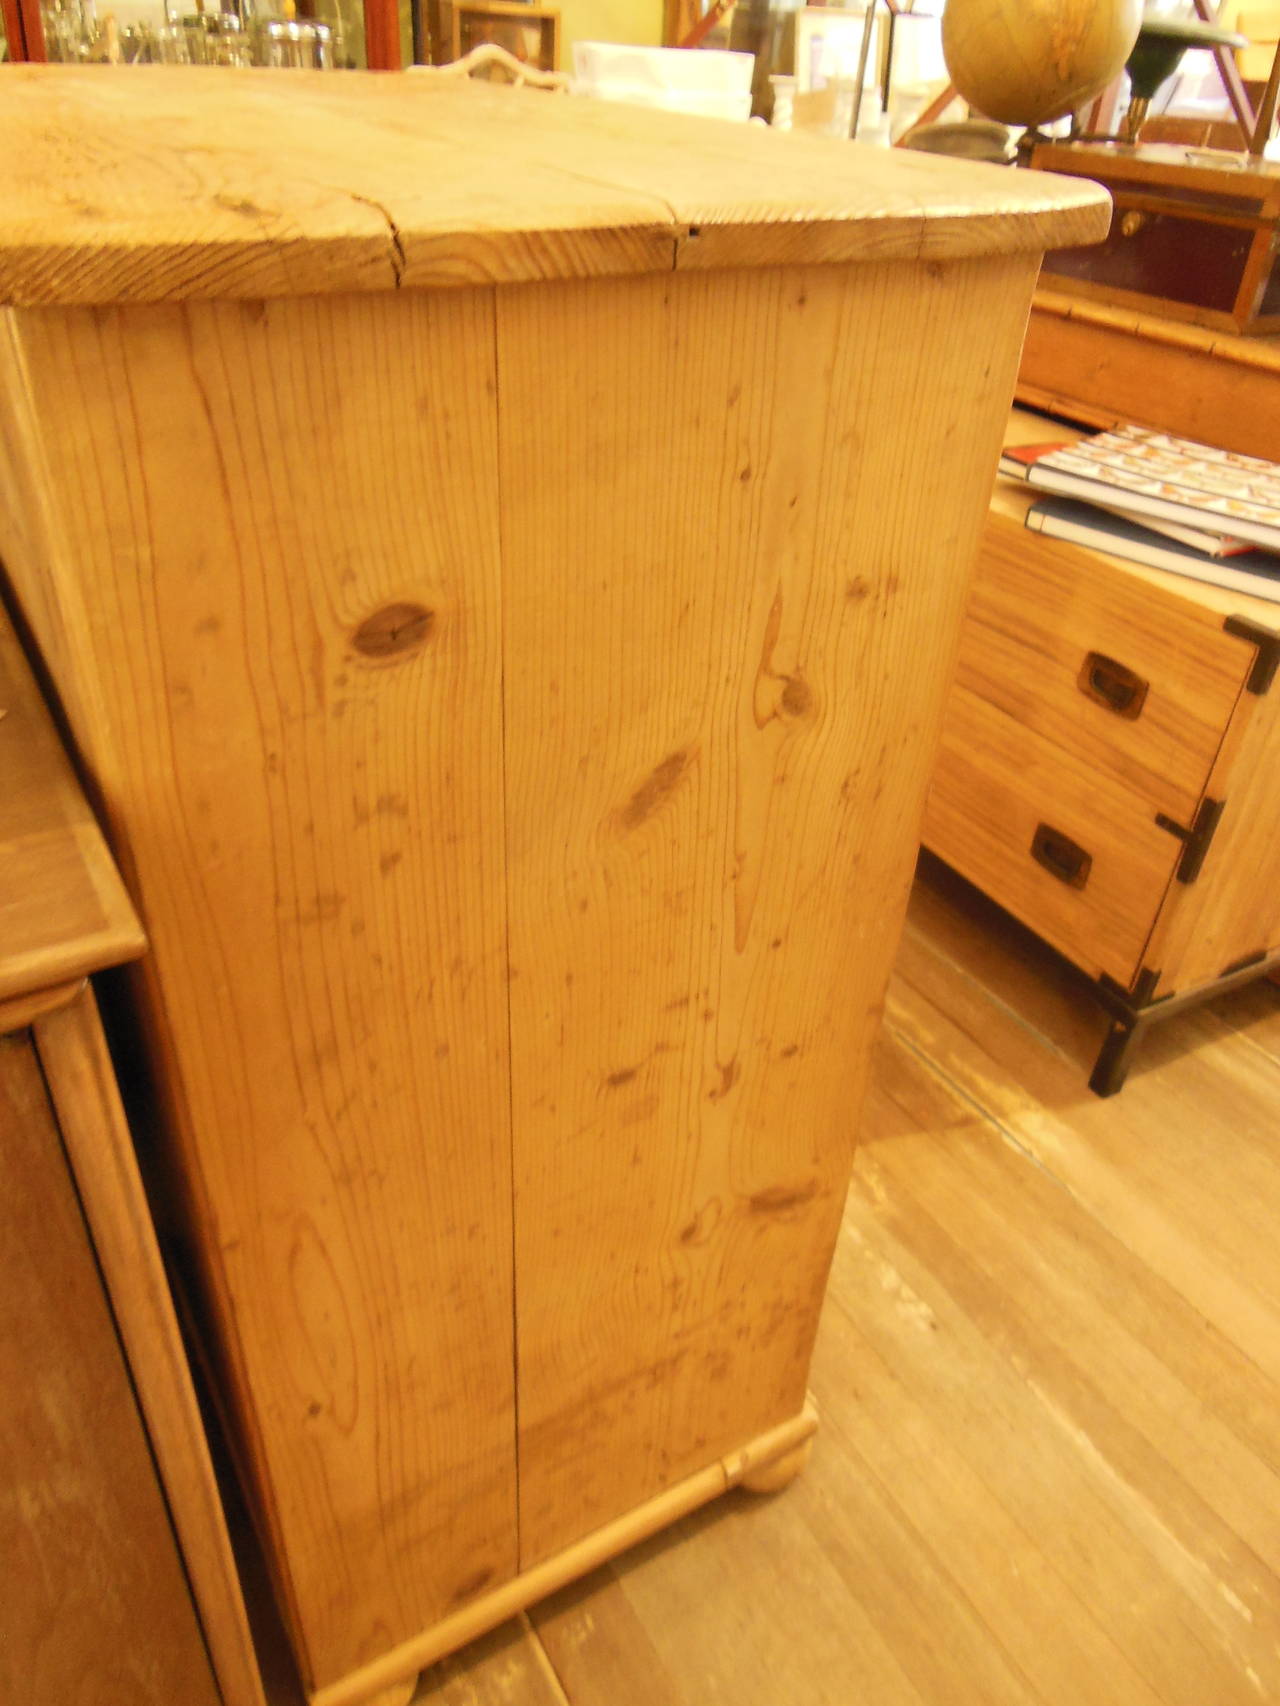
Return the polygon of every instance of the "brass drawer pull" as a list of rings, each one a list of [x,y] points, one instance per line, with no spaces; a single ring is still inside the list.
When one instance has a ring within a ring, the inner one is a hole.
[[[1036,828],[1031,847],[1032,858],[1056,878],[1071,887],[1081,889],[1085,887],[1091,870],[1092,856],[1065,834],[1042,822]]]
[[[1088,652],[1077,681],[1080,689],[1089,698],[1127,720],[1135,720],[1139,717],[1149,690],[1149,683],[1126,666],[1098,652]]]

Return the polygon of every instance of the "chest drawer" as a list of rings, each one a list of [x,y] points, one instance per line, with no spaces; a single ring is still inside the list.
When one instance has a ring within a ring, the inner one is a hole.
[[[1166,587],[1098,554],[1027,532],[1017,511],[989,516],[925,821],[924,840],[928,846],[1084,969],[1131,987],[1184,846],[1159,820],[1192,827],[1225,734],[1255,657],[1255,646],[1225,631],[1221,612],[1171,583]]]
[[[952,696],[925,820],[924,843],[1091,975],[1105,973],[1129,988],[1141,967],[1143,952],[1183,845],[1159,826],[1139,796],[965,687],[959,687]]]
[[[1157,585],[1092,552],[1034,535],[1011,516],[994,513],[989,518],[962,640],[957,686],[1001,711],[1064,755],[1073,770],[1124,790],[1149,818],[1161,813],[1181,825],[1191,825],[1227,725],[1254,660],[1254,646],[1224,630],[1222,615],[1179,592],[1177,583]]]

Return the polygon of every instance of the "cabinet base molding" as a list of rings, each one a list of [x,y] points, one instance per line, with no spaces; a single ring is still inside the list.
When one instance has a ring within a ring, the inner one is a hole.
[[[757,1436],[742,1448],[718,1460],[481,1597],[449,1617],[358,1670],[309,1694],[310,1706],[375,1706],[379,1698],[397,1699],[396,1685],[415,1677],[421,1670],[739,1484],[772,1491],[767,1474],[776,1465],[787,1472],[776,1483],[781,1488],[803,1468],[819,1418],[811,1397],[797,1416]]]

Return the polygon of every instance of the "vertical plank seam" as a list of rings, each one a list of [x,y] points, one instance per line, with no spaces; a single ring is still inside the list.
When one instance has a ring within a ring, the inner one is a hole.
[[[520,1440],[520,1376],[514,1118],[514,1062],[512,1003],[510,838],[508,816],[510,807],[507,749],[507,598],[506,594],[507,560],[504,522],[503,421],[499,321],[502,294],[497,286],[492,290],[492,358],[494,385],[494,444],[498,495],[497,514],[499,572],[499,745],[502,823],[502,873],[505,1006],[506,1018],[507,1141],[509,1158],[513,1433],[515,1544],[515,1574],[524,1568],[521,1522]]]

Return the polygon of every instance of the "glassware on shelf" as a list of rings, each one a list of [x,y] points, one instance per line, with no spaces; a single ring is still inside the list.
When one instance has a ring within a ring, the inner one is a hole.
[[[773,92],[772,115],[770,121],[771,127],[783,130],[792,130],[794,119],[794,105],[796,78],[792,75],[775,73],[770,75],[769,79]]]
[[[329,25],[314,19],[302,19],[286,16],[256,18],[252,26],[253,62],[261,66],[295,68],[332,69],[335,63],[333,33]]]
[[[41,8],[41,20],[44,37],[46,58],[53,63],[89,63],[101,34],[95,14],[93,0],[47,0]]]
[[[168,24],[155,32],[152,57],[154,62],[169,64],[191,64],[188,40],[185,30],[178,24]]]
[[[113,10],[98,15],[94,0],[44,0],[41,11],[48,59],[60,63],[148,63],[325,68],[359,66],[365,62],[362,12],[357,27],[348,27],[360,8],[360,0],[300,0],[284,0],[280,7],[259,11],[255,0],[227,0],[226,9],[206,9],[203,0],[195,0],[195,10],[177,15],[169,9],[168,0],[155,0],[154,20],[137,16],[136,0],[120,8],[130,20],[122,25]]]
[[[199,10],[180,19],[180,27],[186,38],[187,62],[192,64],[211,65],[250,66],[253,62],[250,42],[239,17],[233,12]]]

